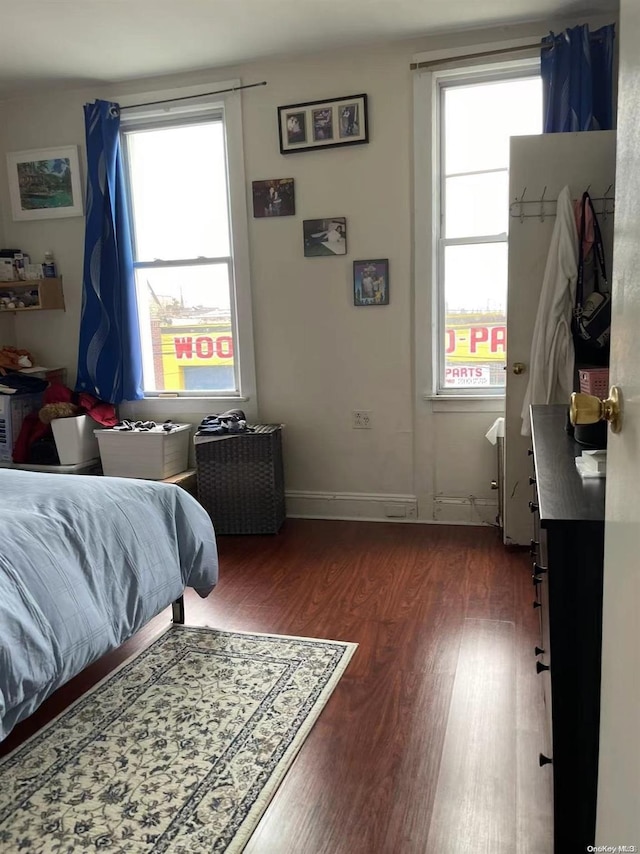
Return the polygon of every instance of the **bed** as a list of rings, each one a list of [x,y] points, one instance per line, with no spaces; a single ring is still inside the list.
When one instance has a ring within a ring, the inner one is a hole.
[[[0,509],[2,544],[0,548],[0,742],[18,722],[32,713],[52,692],[105,653],[117,647],[166,607],[181,600],[185,587],[192,587],[205,598],[217,583],[218,567],[215,537],[209,516],[193,497],[177,486],[149,481],[30,472],[0,469]],[[180,619],[180,607],[174,605],[174,619]]]

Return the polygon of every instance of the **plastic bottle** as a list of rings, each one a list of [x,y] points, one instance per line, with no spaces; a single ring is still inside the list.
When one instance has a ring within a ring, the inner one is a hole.
[[[42,265],[43,277],[48,278],[53,278],[57,277],[56,265],[53,257],[53,253],[49,250],[44,253],[44,262]]]

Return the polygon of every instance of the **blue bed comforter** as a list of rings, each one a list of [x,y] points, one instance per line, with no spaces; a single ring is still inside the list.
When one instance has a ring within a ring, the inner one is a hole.
[[[148,481],[0,470],[0,740],[4,739],[16,723],[33,712],[47,696],[90,663],[123,642],[184,592],[186,585],[194,588],[204,598],[217,582],[218,563],[214,532],[207,512],[180,487]]]

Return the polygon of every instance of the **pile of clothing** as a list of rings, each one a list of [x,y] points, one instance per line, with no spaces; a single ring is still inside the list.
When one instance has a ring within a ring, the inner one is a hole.
[[[243,411],[238,409],[232,409],[218,415],[210,415],[205,417],[201,422],[196,432],[196,436],[202,436],[232,434],[250,432],[254,429],[247,425],[246,417]]]
[[[48,385],[47,381],[29,374],[22,373],[23,370],[33,367],[33,359],[29,351],[9,346],[0,346],[0,393],[5,394],[37,393],[43,391]]]
[[[161,431],[170,432],[176,427],[171,420],[166,420],[162,425],[158,425],[155,421],[131,421],[126,419],[121,421],[113,427],[114,430],[122,432],[140,432]]]
[[[112,427],[118,423],[115,408],[112,404],[101,401],[89,394],[75,392],[60,383],[51,383],[45,390],[43,396],[43,405],[41,409],[26,416],[13,449],[13,461],[17,463],[28,463],[50,465],[59,465],[59,459],[50,423],[53,418],[68,417],[87,414],[104,427]]]

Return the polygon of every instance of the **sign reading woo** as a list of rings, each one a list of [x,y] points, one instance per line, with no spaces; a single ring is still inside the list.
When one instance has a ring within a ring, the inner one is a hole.
[[[187,335],[185,336],[173,336],[173,347],[176,359],[180,361],[203,361],[210,362],[214,360],[233,360],[233,338],[228,335],[201,335],[197,336]]]

